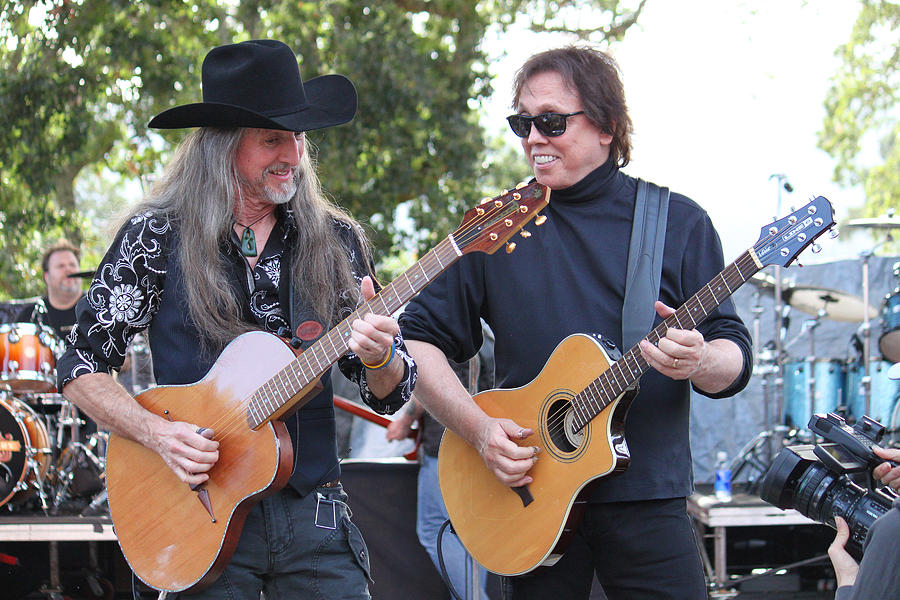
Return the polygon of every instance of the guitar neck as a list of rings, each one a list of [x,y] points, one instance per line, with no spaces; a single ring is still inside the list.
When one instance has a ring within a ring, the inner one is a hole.
[[[669,328],[692,329],[702,322],[725,300],[762,268],[761,263],[749,249],[704,286],[670,316],[663,321],[640,341],[646,340],[655,345],[665,336]],[[573,431],[579,431],[630,387],[649,369],[649,365],[642,356],[639,341],[573,399]]]
[[[253,393],[248,402],[248,424],[255,429],[275,415],[293,407],[289,404],[298,393],[322,376],[339,358],[348,352],[352,322],[368,313],[389,316],[394,313],[462,255],[452,235],[447,237],[374,297],[365,302]],[[293,402],[299,402],[303,397],[297,397]]]

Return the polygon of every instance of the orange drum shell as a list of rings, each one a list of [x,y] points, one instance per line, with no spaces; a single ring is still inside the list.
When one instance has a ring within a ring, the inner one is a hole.
[[[26,463],[21,473],[17,473],[18,477],[18,483],[25,483],[25,489],[14,489],[4,498],[0,498],[0,506],[8,501],[15,503],[21,502],[31,497],[37,490],[35,481],[44,482],[51,463],[51,451],[49,435],[44,424],[28,405],[12,397],[0,398],[0,411],[6,411],[18,425],[20,434],[24,437],[24,446],[20,451],[32,454],[35,464]]]
[[[54,347],[59,344],[51,329],[31,323],[13,323],[0,325],[0,381],[4,382],[15,393],[39,393],[55,391],[55,362]]]

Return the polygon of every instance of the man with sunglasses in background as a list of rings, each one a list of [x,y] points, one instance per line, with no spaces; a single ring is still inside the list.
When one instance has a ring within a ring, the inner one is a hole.
[[[518,488],[534,481],[529,471],[536,461],[553,460],[525,441],[536,433],[509,419],[486,415],[457,382],[445,357],[461,363],[475,354],[482,341],[479,316],[495,331],[495,380],[498,388],[522,387],[537,377],[556,346],[570,333],[601,334],[622,350],[622,320],[629,249],[635,211],[637,180],[619,170],[629,163],[632,128],[616,63],[608,55],[587,47],[567,47],[533,55],[518,72],[514,85],[514,113],[508,120],[538,181],[552,188],[546,222],[512,254],[467,254],[412,301],[400,319],[402,333],[419,367],[417,397],[430,412],[479,451],[486,464],[504,484]],[[704,599],[707,595],[698,549],[686,510],[686,498],[692,491],[689,421],[691,387],[711,398],[731,396],[745,387],[751,374],[750,337],[728,299],[694,330],[671,328],[657,346],[641,341],[640,353],[650,366],[625,421],[625,436],[632,458],[626,472],[600,479],[571,542],[560,561],[502,581],[504,599],[588,599],[594,572],[609,599]],[[724,268],[720,240],[706,212],[686,196],[670,194],[658,302],[647,301],[648,321],[657,313],[655,323],[668,316]]]

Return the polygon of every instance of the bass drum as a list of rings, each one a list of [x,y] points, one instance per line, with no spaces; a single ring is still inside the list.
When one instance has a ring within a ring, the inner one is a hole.
[[[15,393],[36,393],[55,391],[56,375],[55,366],[56,354],[62,346],[52,329],[45,326],[32,323],[8,323],[0,325],[0,381],[4,383]]]
[[[50,465],[52,450],[46,428],[31,408],[26,404],[11,396],[2,396],[0,400],[0,506],[8,502],[17,503],[29,498],[42,487]]]
[[[811,360],[788,362],[784,367],[784,423],[790,427],[798,429],[806,429],[812,414],[833,412],[846,401],[844,392],[845,378],[844,363],[835,359]],[[814,378],[814,397],[811,397],[811,378]]]
[[[879,349],[883,358],[893,363],[900,362],[900,290],[895,290],[893,293],[885,297],[881,310],[882,333],[879,338]]]
[[[892,363],[884,361],[870,360],[869,370],[870,384],[870,401],[868,416],[887,427],[891,426],[891,422],[895,406],[900,395],[900,381],[890,379],[887,374]],[[848,413],[857,420],[866,414],[863,381],[865,370],[864,365],[853,364],[848,368],[847,379]]]

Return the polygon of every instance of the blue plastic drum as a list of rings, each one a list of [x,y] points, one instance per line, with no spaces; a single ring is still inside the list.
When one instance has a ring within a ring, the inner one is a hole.
[[[883,358],[888,361],[895,362],[900,362],[900,291],[896,291],[886,297],[881,309],[881,316],[882,332],[879,338],[879,348]]]
[[[796,429],[806,429],[812,414],[834,412],[840,405],[845,404],[844,388],[846,380],[843,362],[835,359],[822,359],[813,361],[806,360],[786,363],[783,368],[784,392],[784,410],[785,424]],[[812,384],[811,378],[814,378],[814,398],[811,394]]]
[[[891,420],[894,407],[900,395],[900,381],[889,379],[887,375],[888,369],[894,363],[871,360],[869,367],[870,384],[871,388],[869,416],[887,427],[891,425]],[[865,397],[862,384],[865,371],[863,365],[851,365],[847,372],[847,394],[849,415],[857,419],[867,414],[865,410]]]

